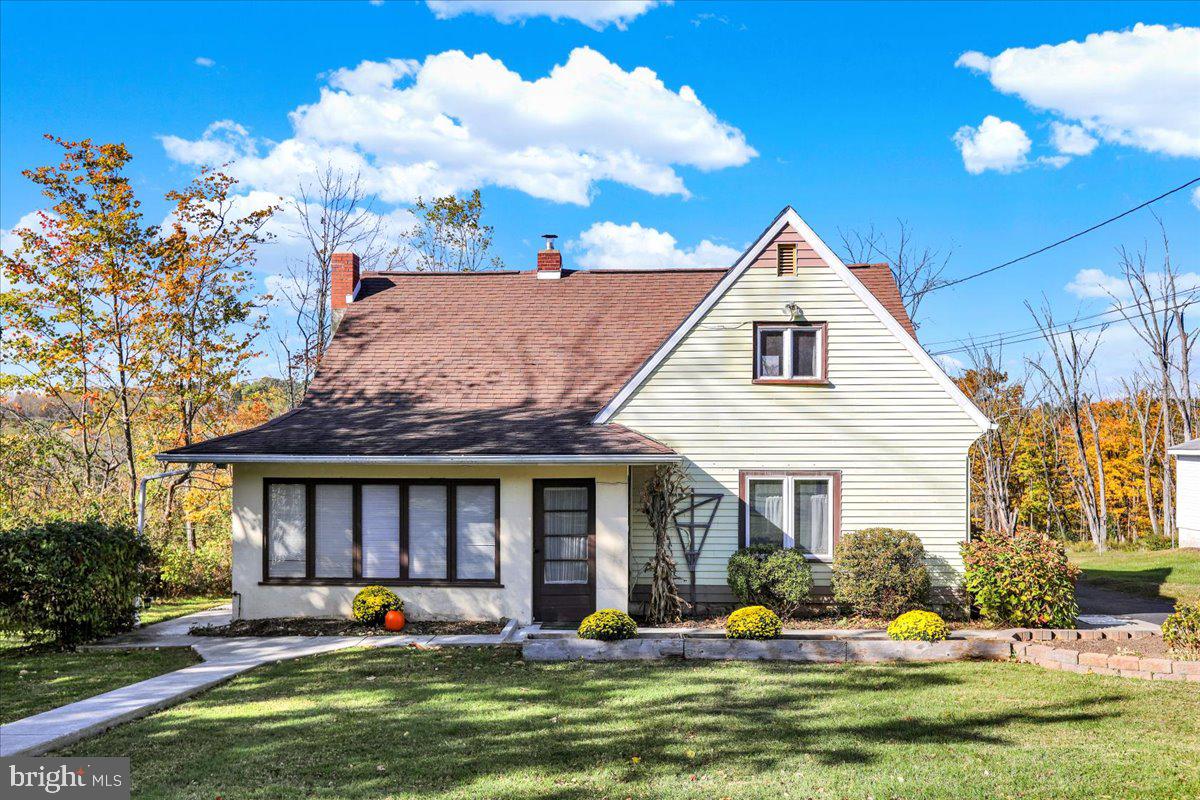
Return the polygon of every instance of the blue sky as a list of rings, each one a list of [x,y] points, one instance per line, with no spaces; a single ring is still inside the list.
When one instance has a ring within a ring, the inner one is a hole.
[[[0,228],[12,228],[41,201],[19,171],[55,158],[40,134],[125,142],[134,154],[133,174],[151,218],[164,212],[161,193],[188,180],[203,155],[236,153],[246,160],[246,188],[282,193],[290,186],[288,146],[340,148],[375,169],[381,210],[400,214],[413,193],[481,182],[499,254],[508,266],[530,268],[543,231],[561,235],[568,265],[626,259],[630,242],[654,242],[648,261],[717,259],[748,242],[789,202],[837,250],[839,229],[892,228],[905,218],[921,243],[954,251],[946,275],[971,272],[1032,250],[1200,175],[1200,55],[1181,53],[1173,27],[1200,25],[1200,6],[1185,3],[958,4],[678,3],[631,11],[615,22],[570,19],[579,10],[551,2],[540,10],[568,16],[507,19],[503,6],[441,19],[424,2],[3,4],[0,50]],[[1084,268],[1113,273],[1117,245],[1137,246],[1158,236],[1152,217],[1143,212],[1011,269],[934,295],[923,306],[921,340],[932,342],[1029,326],[1023,302],[1045,293],[1062,315],[1101,310],[1109,299],[1069,285]],[[1188,191],[1155,206],[1169,230],[1177,262],[1190,269],[1200,241],[1200,196]],[[379,137],[379,121],[418,112],[427,116],[395,138]],[[262,280],[278,268],[285,245],[261,258]],[[1137,23],[1168,26],[1161,34],[1132,32]],[[418,96],[399,96],[415,83],[426,87]],[[1130,76],[1126,99],[1112,86]],[[1146,63],[1156,72],[1147,92]],[[443,114],[446,127],[424,125]]]

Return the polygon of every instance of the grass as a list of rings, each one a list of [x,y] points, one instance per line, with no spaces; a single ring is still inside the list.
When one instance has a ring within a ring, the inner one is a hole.
[[[5,723],[89,697],[196,663],[200,660],[189,648],[170,648],[115,652],[62,652],[28,642],[22,638],[0,636],[0,723]],[[155,602],[141,614],[142,625],[153,624],[228,603],[228,598],[188,597]]]
[[[1077,675],[1011,663],[810,666],[745,662],[657,662],[525,664],[514,649],[428,650],[388,648],[345,651],[262,667],[185,704],[75,745],[63,755],[132,757],[133,795],[140,798],[591,798],[1089,798],[1200,797],[1200,693],[1197,686]]]
[[[1111,551],[1101,554],[1090,552],[1073,553],[1070,558],[1081,567],[1086,581],[1099,586],[1149,597],[1158,597],[1181,601],[1200,602],[1200,549],[1174,549],[1155,551]]]
[[[189,648],[170,648],[121,652],[60,652],[30,645],[19,639],[3,638],[0,642],[0,723],[5,723],[102,693],[198,662],[198,658]]]
[[[229,598],[211,597],[186,597],[157,600],[141,613],[140,620],[143,626],[161,622],[216,607],[229,602]]]

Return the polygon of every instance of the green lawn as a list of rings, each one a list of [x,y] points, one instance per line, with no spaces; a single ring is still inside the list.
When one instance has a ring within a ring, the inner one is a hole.
[[[1074,675],[1011,662],[850,666],[683,662],[526,664],[509,648],[429,651],[388,648],[346,651],[263,667],[182,705],[73,746],[66,755],[132,757],[133,795],[140,798],[780,798],[1132,798],[1200,797],[1200,686]]]
[[[1070,558],[1083,569],[1083,578],[1093,584],[1146,596],[1189,601],[1200,601],[1200,549],[1175,549],[1158,551],[1110,551],[1103,554],[1089,553],[1073,553]]]
[[[188,597],[157,600],[141,613],[140,620],[142,625],[148,625],[209,609],[229,602],[229,598]]]
[[[0,723],[8,722],[105,692],[198,662],[198,658],[189,648],[171,648],[125,652],[58,652],[28,645],[18,639],[4,638],[0,640]]]

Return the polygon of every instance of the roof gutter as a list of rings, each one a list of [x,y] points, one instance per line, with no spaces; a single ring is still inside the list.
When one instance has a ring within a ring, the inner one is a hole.
[[[497,464],[656,464],[681,462],[683,457],[674,453],[657,455],[651,454],[603,454],[585,455],[571,454],[549,455],[440,455],[418,456],[356,456],[259,454],[233,454],[221,456],[197,455],[175,455],[168,453],[158,453],[154,458],[165,463],[206,463],[217,464],[240,463],[312,463],[380,465]]]

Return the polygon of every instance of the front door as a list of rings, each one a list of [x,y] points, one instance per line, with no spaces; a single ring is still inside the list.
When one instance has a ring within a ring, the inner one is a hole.
[[[595,481],[591,479],[541,479],[533,481],[533,617],[545,623],[577,622],[595,610],[596,582],[595,543]]]

